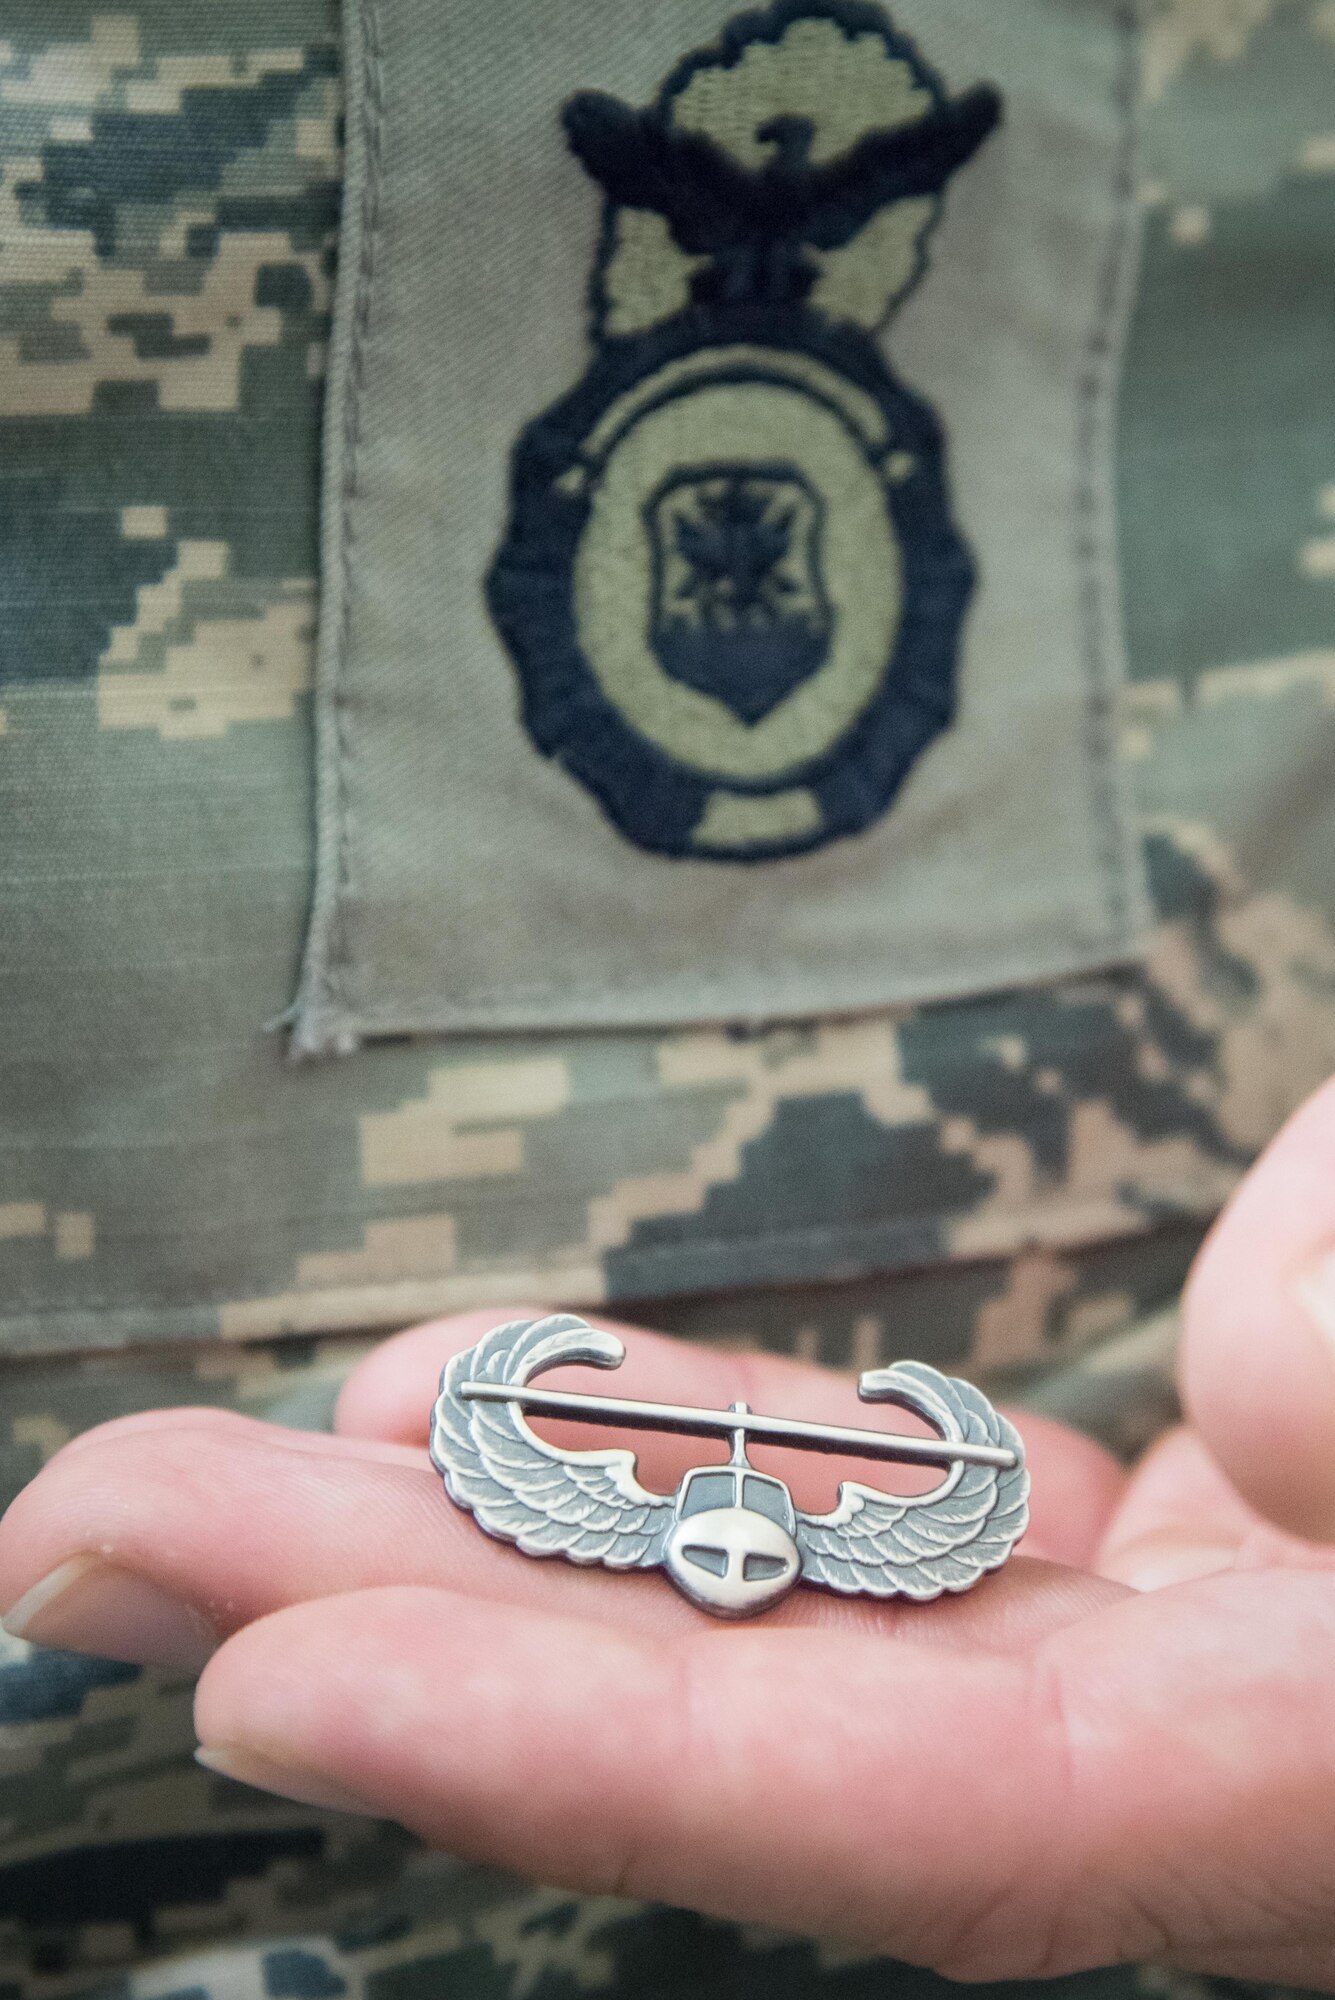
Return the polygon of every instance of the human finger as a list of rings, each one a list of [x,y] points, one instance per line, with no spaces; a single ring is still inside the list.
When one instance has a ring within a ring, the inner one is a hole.
[[[886,1941],[892,1907],[919,1908],[946,1815],[956,1819],[955,1864],[962,1901],[977,1884],[972,1858],[1006,1818],[1002,1753],[1022,1742],[1023,1679],[988,1661],[943,1660],[936,1649],[839,1643],[810,1652],[790,1630],[685,1627],[673,1640],[429,1591],[377,1591],[323,1601],[258,1623],[217,1655],[197,1694],[196,1726],[207,1757],[224,1772],[317,1799],[328,1796],[403,1820],[434,1846],[588,1892],[652,1896],[710,1912]],[[934,1828],[918,1780],[928,1736],[943,1729]],[[295,1716],[293,1695],[309,1673],[307,1712]],[[965,1786],[969,1840],[958,1835]],[[901,1835],[887,1856],[887,1831]]]
[[[719,1407],[740,1399],[765,1412],[870,1428],[885,1427],[887,1412],[859,1402],[849,1377],[780,1356],[751,1351],[719,1350],[688,1344],[596,1314],[593,1323],[618,1335],[626,1343],[626,1360],[613,1379],[594,1369],[564,1370],[551,1380],[598,1392]],[[474,1312],[416,1327],[383,1342],[351,1373],[339,1399],[335,1426],[344,1435],[425,1443],[442,1366],[452,1354],[473,1344],[502,1319],[537,1316],[537,1308]],[[1104,1448],[1048,1419],[1021,1412],[1011,1414],[1021,1431],[1031,1474],[1031,1523],[1027,1550],[1078,1567],[1089,1561],[1125,1485],[1125,1472]],[[907,1492],[921,1491],[940,1475],[879,1466],[870,1474],[866,1462],[819,1457],[798,1450],[755,1450],[756,1464],[786,1480],[799,1505],[813,1511],[832,1507],[840,1480],[853,1477]],[[697,1441],[640,1432],[634,1439],[643,1478],[657,1490],[671,1492],[686,1469],[711,1454]],[[594,1436],[586,1425],[542,1424],[543,1435],[570,1448],[589,1448]],[[891,1420],[899,1429],[928,1429],[897,1408]]]
[[[1180,1372],[1183,1396],[1194,1425],[1236,1488],[1254,1508],[1291,1533],[1318,1540],[1335,1540],[1335,1086],[1329,1082],[1293,1117],[1241,1185],[1200,1253],[1185,1294]]]
[[[1182,1425],[1165,1435],[1142,1460],[1106,1530],[1094,1563],[1098,1572],[1141,1590],[1159,1588],[1223,1570],[1277,1567],[1335,1569],[1335,1549],[1287,1534],[1247,1505],[1194,1431]]]
[[[215,1656],[197,1692],[196,1727],[214,1767],[297,1797],[338,1801],[401,1819],[433,1845],[584,1891],[652,1896],[722,1916],[849,1938],[960,1978],[1030,1978],[1148,1956],[1208,1971],[1302,1967],[1320,1984],[1335,1972],[1335,1896],[1325,1864],[1335,1834],[1335,1712],[1327,1665],[1335,1628],[1335,1594],[1328,1577],[1278,1575],[1215,1578],[1114,1603],[1017,1658],[878,1643],[874,1637],[817,1630],[690,1630],[671,1640],[434,1591],[380,1591],[318,1601],[257,1622]]]
[[[555,1561],[534,1561],[477,1530],[471,1518],[448,1501],[425,1453],[409,1447],[292,1433],[226,1412],[194,1412],[176,1428],[161,1425],[150,1434],[117,1425],[56,1457],[12,1505],[0,1527],[0,1595],[11,1631],[46,1644],[168,1664],[198,1665],[221,1637],[279,1607],[350,1589],[390,1584],[428,1585],[672,1633],[702,1616],[649,1572],[618,1575]],[[1031,1561],[999,1592],[989,1578],[977,1607],[955,1618],[959,1642],[1011,1647],[1102,1600],[1111,1587]],[[779,1623],[896,1628],[895,1608],[802,1590],[775,1610]],[[939,1606],[918,1636],[952,1614]],[[925,1607],[908,1607],[921,1622]]]

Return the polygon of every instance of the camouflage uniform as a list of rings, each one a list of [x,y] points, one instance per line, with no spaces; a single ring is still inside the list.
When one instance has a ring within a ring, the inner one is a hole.
[[[351,1061],[290,1065],[281,1035],[311,887],[310,706],[317,590],[318,435],[340,194],[340,31],[329,0],[148,1],[111,13],[92,0],[0,0],[0,790],[4,1010],[0,1216],[6,1497],[74,1432],[124,1410],[202,1400],[315,1427],[372,1333],[448,1308],[525,1297],[605,1305],[692,1339],[766,1347],[853,1369],[906,1353],[949,1364],[1133,1452],[1170,1418],[1174,1296],[1218,1205],[1289,1110],[1335,1067],[1335,733],[1335,417],[1328,393],[1335,234],[1335,15],[1330,0],[1161,0],[1138,31],[1144,252],[1119,404],[1119,524],[1130,677],[1117,717],[1157,918],[1143,964],[1027,989],[790,1026],[406,1038],[366,1046]],[[575,1900],[425,1854],[403,1833],[261,1798],[191,1765],[190,1688],[169,1678],[9,1644],[0,1669],[5,1738],[0,1996],[451,1995],[902,1993],[935,1985],[931,1976],[670,1911]],[[1125,1969],[1056,1985],[1183,1995],[1223,1985]]]

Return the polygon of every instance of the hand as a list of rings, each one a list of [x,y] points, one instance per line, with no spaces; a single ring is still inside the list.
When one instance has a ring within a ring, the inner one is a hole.
[[[529,1560],[491,1541],[445,1499],[421,1447],[442,1358],[503,1316],[499,1310],[417,1329],[381,1347],[347,1382],[335,1437],[308,1436],[209,1411],[154,1412],[108,1425],[70,1444],[15,1503],[0,1529],[0,1598],[37,1641],[178,1663],[212,1652],[197,1693],[197,1729],[215,1766],[290,1795],[397,1817],[434,1844],[579,1889],[650,1896],[728,1916],[846,1937],[959,1977],[1019,1978],[1144,1957],[1244,1977],[1335,1987],[1335,1361],[1335,1148],[1335,1087],[1327,1087],[1286,1129],[1220,1222],[1188,1289],[1182,1381],[1192,1424],[1163,1440],[1129,1481],[1090,1443],[1034,1418],[1022,1420],[1035,1484],[1029,1550],[967,1596],[923,1607],[836,1600],[802,1588],[756,1626],[715,1626],[654,1575],[619,1576]],[[631,1331],[619,1392],[857,1421],[848,1384],[774,1359],[696,1351]],[[829,1504],[840,1467],[774,1453],[802,1505]],[[701,1447],[641,1438],[642,1477],[667,1491]]]

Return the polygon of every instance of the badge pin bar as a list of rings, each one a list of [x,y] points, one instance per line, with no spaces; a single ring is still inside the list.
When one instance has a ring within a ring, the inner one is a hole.
[[[805,1420],[768,1417],[751,1411],[748,1405],[734,1402],[726,1411],[598,1396],[577,1392],[547,1391],[468,1381],[458,1391],[464,1400],[512,1404],[519,1409],[581,1422],[615,1424],[623,1428],[703,1436],[748,1436],[762,1442],[875,1460],[949,1467],[958,1461],[1008,1470],[1018,1463],[1016,1451],[1010,1447],[922,1438],[912,1435],[822,1424]]]
[[[840,1593],[927,1600],[965,1590],[1005,1561],[1028,1523],[1028,1479],[1020,1436],[975,1387],[915,1361],[863,1373],[858,1395],[911,1410],[936,1432],[928,1438],[755,1414],[744,1403],[718,1410],[529,1387],[533,1377],[554,1367],[579,1363],[615,1369],[625,1359],[622,1341],[570,1314],[500,1325],[446,1366],[432,1416],[431,1453],[451,1497],[488,1532],[525,1552],[620,1570],[661,1567],[689,1600],[719,1617],[738,1618],[764,1611],[800,1581]],[[904,1497],[845,1480],[831,1512],[813,1515],[796,1507],[785,1482],[750,1465],[747,1440],[946,1469],[946,1478],[928,1493]],[[634,1453],[620,1445],[577,1451],[549,1444],[530,1428],[525,1414],[731,1440],[730,1461],[690,1468],[671,1497],[641,1486]]]

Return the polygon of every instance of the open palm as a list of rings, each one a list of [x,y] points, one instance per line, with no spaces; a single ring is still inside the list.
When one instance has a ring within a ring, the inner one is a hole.
[[[395,1816],[434,1843],[572,1887],[652,1896],[714,1913],[851,1938],[959,1977],[1033,1977],[1131,1957],[1306,1985],[1335,1986],[1335,1522],[1335,1349],[1327,1346],[1324,1254],[1335,1238],[1335,1087],[1292,1120],[1219,1225],[1189,1289],[1183,1374],[1191,1425],[1165,1438],[1129,1480],[1097,1446],[1042,1420],[1021,1419],[1033,1475],[1033,1527],[1020,1556],[968,1596],[924,1607],[841,1600],[800,1589],[756,1626],[716,1627],[654,1577],[535,1562],[489,1540],[444,1499],[423,1445],[441,1362],[506,1313],[471,1314],[387,1341],[347,1383],[336,1437],[314,1437],[208,1411],[156,1412],[105,1426],[68,1446],[16,1502],[0,1528],[0,1597],[28,1635],[46,1643],[107,1648],[118,1618],[127,1657],[211,1655],[196,1697],[199,1736],[216,1766],[298,1796]],[[857,1422],[847,1382],[762,1356],[711,1354],[621,1328],[630,1350],[618,1393]],[[771,1453],[801,1505],[828,1504],[843,1468]],[[641,1442],[641,1477],[665,1491],[702,1451],[661,1437]]]

